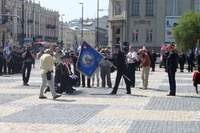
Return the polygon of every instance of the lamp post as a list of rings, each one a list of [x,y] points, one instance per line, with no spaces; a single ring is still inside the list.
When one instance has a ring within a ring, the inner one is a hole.
[[[63,16],[65,16],[63,13],[61,16],[61,24],[62,22],[61,29],[61,48],[63,48]]]
[[[22,15],[21,26],[22,30],[21,35],[22,33],[21,38],[21,45],[25,44],[24,43],[24,0],[22,0]]]
[[[99,11],[106,11],[103,9],[99,9],[99,0],[97,0],[97,24],[96,37],[96,46],[99,47]]]
[[[99,39],[98,31],[99,25],[99,0],[97,0],[97,27],[96,40],[96,47],[98,47]]]
[[[82,22],[81,35],[82,40],[83,38],[83,7],[84,3],[78,3],[82,5]]]

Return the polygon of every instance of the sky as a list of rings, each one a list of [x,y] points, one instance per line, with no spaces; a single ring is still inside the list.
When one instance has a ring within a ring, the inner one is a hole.
[[[78,19],[82,17],[82,5],[78,3],[84,3],[83,5],[84,9],[83,13],[84,19],[89,18],[96,18],[97,16],[97,0],[40,0],[35,0],[36,3],[39,3],[39,1],[41,6],[44,7],[58,11],[60,15],[64,14],[63,19],[63,21],[70,21],[74,19]],[[101,17],[105,15],[108,15],[108,12],[109,0],[99,0],[99,9],[103,9],[105,11],[99,11],[99,17]]]

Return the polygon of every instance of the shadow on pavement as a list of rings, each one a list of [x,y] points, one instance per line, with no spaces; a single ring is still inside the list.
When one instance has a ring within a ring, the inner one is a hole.
[[[61,99],[55,99],[54,101],[67,102],[76,102],[76,100],[68,100],[60,98]]]
[[[196,98],[200,99],[200,96],[177,96],[176,94],[176,97],[180,97],[187,98]]]
[[[146,90],[149,90],[161,92],[168,92],[168,90],[162,90],[164,89],[160,90],[162,89],[149,88]]]
[[[116,95],[110,94],[89,94],[92,95],[102,95],[106,96],[104,95],[113,96],[126,96],[124,95],[129,96],[143,97],[149,97],[144,95],[130,94],[114,94]]]

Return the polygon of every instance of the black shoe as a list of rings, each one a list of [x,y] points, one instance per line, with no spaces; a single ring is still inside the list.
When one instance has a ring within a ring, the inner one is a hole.
[[[76,91],[76,89],[72,88],[72,91]]]
[[[82,85],[82,87],[85,87],[85,85]]]
[[[73,94],[75,92],[71,91],[67,91],[66,94]]]
[[[29,84],[25,83],[24,82],[23,86],[29,86]]]
[[[61,97],[61,95],[57,95],[53,97],[54,100],[60,97]]]
[[[131,94],[131,92],[127,92],[126,94]]]
[[[38,98],[40,99],[47,99],[47,97],[43,96],[41,97]]]
[[[47,87],[44,92],[45,93],[50,92],[50,88],[48,87]]]
[[[177,96],[174,94],[167,94],[167,96]]]
[[[87,86],[87,88],[91,88],[91,86]]]

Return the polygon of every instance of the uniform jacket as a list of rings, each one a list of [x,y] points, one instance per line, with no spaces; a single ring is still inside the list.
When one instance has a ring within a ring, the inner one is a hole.
[[[171,51],[169,54],[168,58],[167,59],[167,65],[166,69],[168,73],[173,73],[177,71],[177,60],[178,56],[176,52],[175,51]]]

